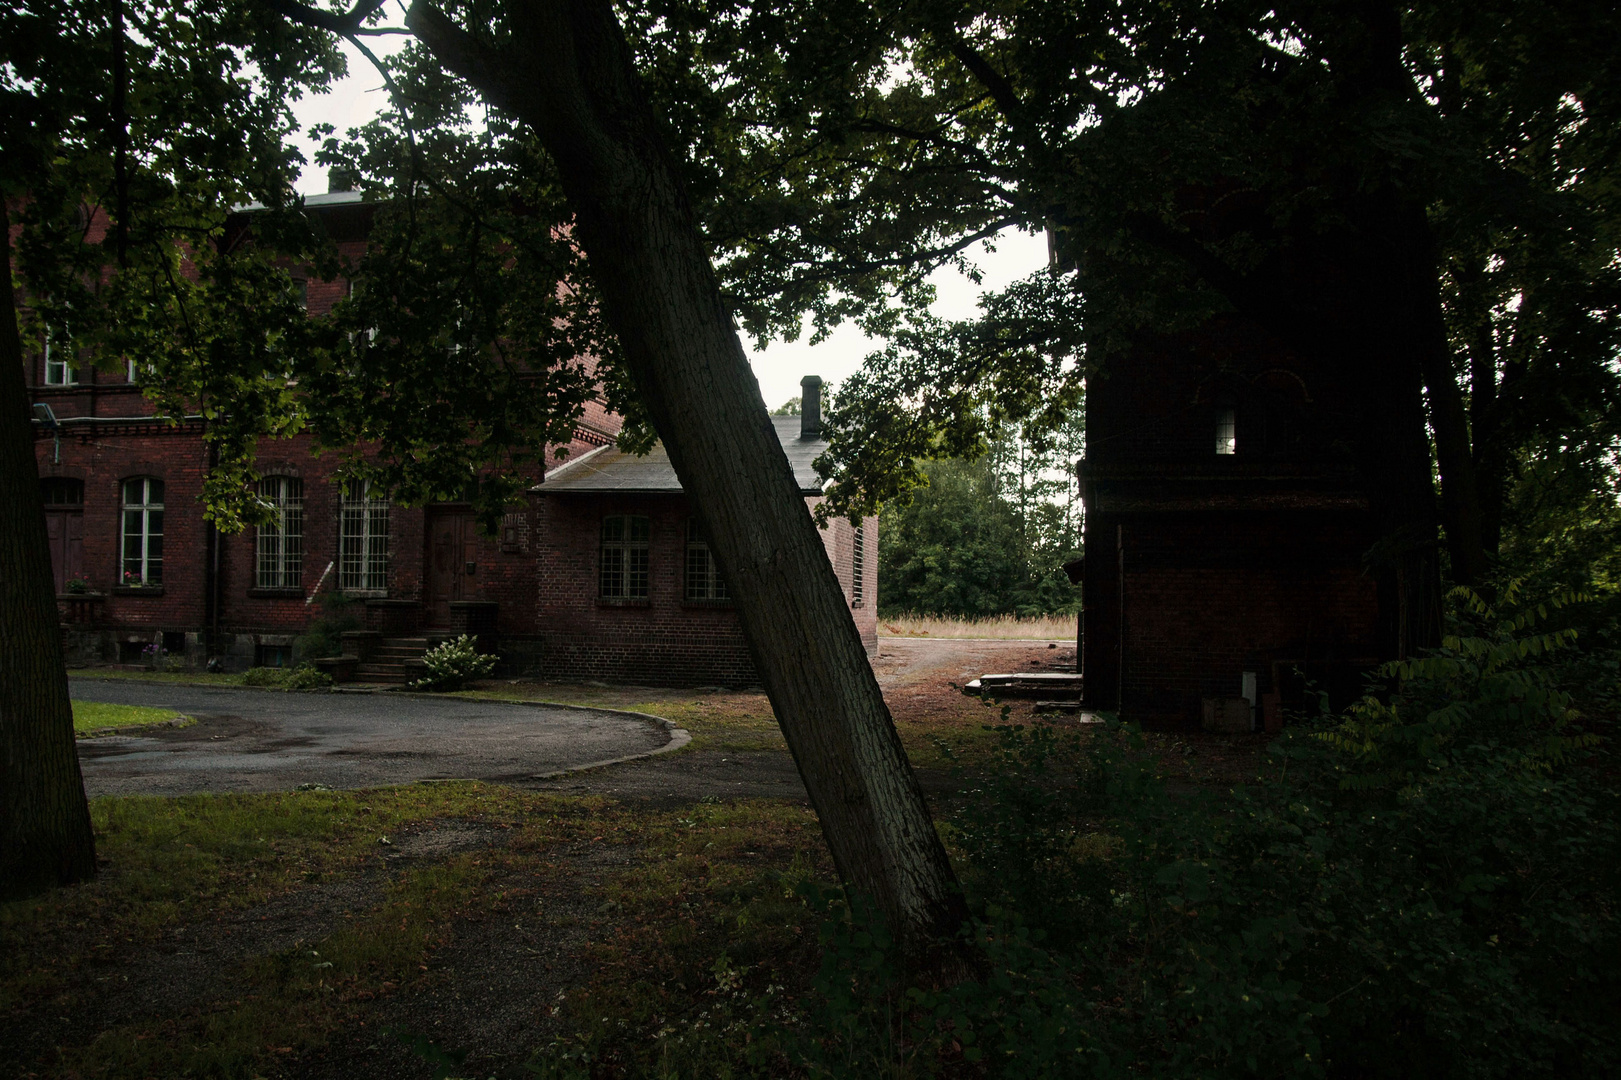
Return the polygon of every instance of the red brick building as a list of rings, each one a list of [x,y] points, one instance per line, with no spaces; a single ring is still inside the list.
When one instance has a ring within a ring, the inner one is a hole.
[[[120,373],[79,366],[50,346],[25,358],[35,413],[36,449],[60,606],[71,664],[178,662],[197,668],[212,661],[228,670],[293,664],[303,659],[298,639],[321,612],[320,594],[335,591],[359,601],[366,629],[349,639],[378,679],[403,681],[410,668],[399,662],[437,638],[471,630],[501,654],[506,673],[688,685],[752,683],[756,680],[722,582],[693,560],[706,553],[662,449],[636,460],[611,449],[620,421],[599,403],[591,403],[568,446],[551,447],[550,460],[570,462],[546,484],[538,470],[527,503],[507,513],[499,536],[482,535],[468,505],[397,506],[382,492],[347,485],[305,435],[261,446],[259,494],[276,508],[276,525],[225,536],[204,519],[201,498],[207,459],[202,416],[187,416],[177,424],[155,418],[132,365]],[[844,521],[828,528],[828,545],[867,640],[875,645],[876,555],[853,555],[854,530]],[[347,258],[363,255],[371,211],[354,192],[308,198]],[[638,469],[663,474],[659,487],[643,491],[590,492],[562,480]],[[826,443],[796,434],[784,438],[808,499],[821,494],[809,463]],[[299,283],[311,316],[323,315],[348,292],[348,281],[311,279]],[[609,573],[603,560],[638,570]],[[859,534],[876,543],[871,524]]]
[[[540,578],[538,615],[543,670],[549,678],[572,681],[594,679],[662,684],[749,685],[756,678],[723,578],[719,575],[699,524],[662,446],[640,458],[606,445],[553,469],[537,488],[536,530]],[[823,541],[868,652],[877,650],[876,517],[857,526],[838,518],[822,530]],[[806,502],[814,507],[824,493],[812,463],[827,445],[816,422],[820,411],[813,403],[801,415],[772,418]],[[816,402],[821,380],[805,379],[805,401]]]
[[[1363,561],[1377,539],[1366,494],[1323,409],[1334,394],[1287,357],[1224,339],[1222,327],[1203,335],[1143,349],[1088,386],[1086,456],[1079,468],[1086,513],[1081,657],[1086,704],[1157,725],[1198,726],[1209,708],[1275,725],[1281,707],[1302,707],[1308,680],[1341,702],[1358,690],[1360,673],[1382,659],[1379,594]]]

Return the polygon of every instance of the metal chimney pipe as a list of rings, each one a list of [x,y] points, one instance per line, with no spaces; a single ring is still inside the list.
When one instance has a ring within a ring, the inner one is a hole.
[[[819,376],[809,375],[802,378],[801,419],[801,439],[812,439],[819,438],[821,433],[821,393],[823,381]]]

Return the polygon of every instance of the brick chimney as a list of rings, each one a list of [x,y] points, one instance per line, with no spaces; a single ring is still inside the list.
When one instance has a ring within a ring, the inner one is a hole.
[[[352,192],[354,189],[354,177],[345,167],[336,165],[329,168],[328,173],[328,194]]]
[[[819,376],[809,375],[802,378],[801,419],[801,439],[815,439],[821,436],[821,400],[822,380]]]

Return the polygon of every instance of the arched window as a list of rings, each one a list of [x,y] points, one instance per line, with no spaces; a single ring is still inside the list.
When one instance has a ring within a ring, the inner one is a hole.
[[[164,483],[158,479],[147,477],[126,479],[122,484],[121,567],[120,584],[135,587],[158,585],[162,582]]]
[[[727,586],[719,571],[700,523],[695,517],[687,521],[684,598],[688,600],[725,600],[730,598]]]
[[[649,596],[650,562],[650,519],[644,516],[632,515],[616,515],[603,518],[600,549],[599,596],[609,599],[644,599]]]
[[[271,521],[256,527],[256,566],[255,585],[260,588],[298,588],[301,584],[302,557],[302,482],[298,478],[275,476],[262,478],[258,484],[258,496],[270,507]]]
[[[374,488],[369,480],[345,484],[340,512],[340,552],[339,585],[345,591],[386,592],[389,558],[389,499]]]

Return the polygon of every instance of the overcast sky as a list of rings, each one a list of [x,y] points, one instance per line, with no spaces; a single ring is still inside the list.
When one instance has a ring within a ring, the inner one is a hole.
[[[812,347],[804,342],[774,344],[762,351],[748,350],[767,407],[775,408],[800,393],[800,378],[811,373],[835,383],[857,370],[865,356],[879,346],[853,327],[843,326],[822,344]],[[942,270],[933,279],[938,296],[934,311],[945,318],[971,315],[981,291],[997,289],[1042,267],[1047,258],[1045,238],[1009,231],[998,238],[996,253],[986,253],[980,245],[969,253],[983,273],[984,283],[978,287],[954,271]],[[351,74],[328,94],[310,96],[295,104],[294,112],[303,126],[329,122],[341,133],[371,120],[386,103],[381,81],[368,61],[345,42]],[[305,168],[298,186],[303,194],[326,192],[326,169],[311,164]],[[399,38],[372,38],[373,51],[387,52],[398,46]],[[310,138],[304,147],[306,158],[312,158],[318,142]]]

